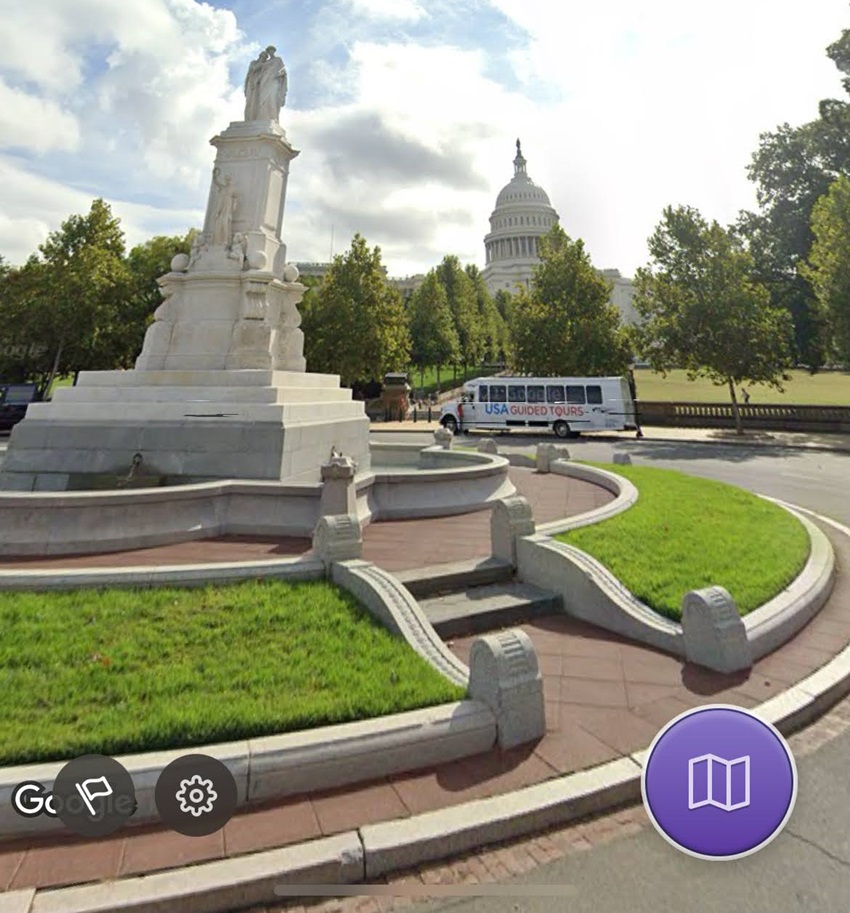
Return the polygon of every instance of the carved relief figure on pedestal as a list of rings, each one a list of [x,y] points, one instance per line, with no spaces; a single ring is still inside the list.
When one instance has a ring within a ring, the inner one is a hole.
[[[201,256],[203,252],[208,248],[203,234],[201,233],[196,236],[192,244],[189,260],[187,267],[190,271],[195,265]]]
[[[237,200],[231,176],[227,174],[222,180],[220,170],[216,167],[213,172],[213,180],[218,190],[211,226],[211,242],[213,246],[220,246],[229,247],[233,239],[232,226]]]
[[[232,243],[228,252],[228,257],[238,261],[242,267],[244,267],[247,253],[247,237],[243,232],[238,232],[234,234]]]

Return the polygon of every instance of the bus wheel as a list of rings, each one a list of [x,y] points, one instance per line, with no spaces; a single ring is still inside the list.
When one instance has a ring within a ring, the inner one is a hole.
[[[448,416],[441,421],[443,426],[454,435],[457,433],[458,426],[457,422],[453,416]]]
[[[553,429],[556,436],[560,438],[567,438],[570,434],[570,429],[568,423],[561,421],[556,421],[553,426]]]

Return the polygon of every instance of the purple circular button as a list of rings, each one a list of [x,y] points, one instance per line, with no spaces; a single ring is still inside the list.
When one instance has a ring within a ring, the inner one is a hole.
[[[657,831],[681,852],[708,860],[731,860],[757,852],[781,832],[792,812],[797,794],[797,770],[788,744],[776,728],[744,709],[727,705],[709,705],[684,712],[666,725],[652,741],[642,773],[642,794],[645,807]]]

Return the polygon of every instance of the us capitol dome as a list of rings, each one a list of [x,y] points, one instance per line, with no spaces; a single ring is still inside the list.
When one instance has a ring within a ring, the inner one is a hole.
[[[560,220],[545,190],[533,182],[527,172],[527,163],[522,153],[520,140],[517,138],[513,178],[498,194],[495,207],[490,217],[490,231],[485,237],[485,264],[482,274],[489,291],[493,294],[502,289],[514,294],[518,283],[530,287],[534,267],[539,264],[538,239]],[[632,305],[633,285],[614,268],[600,271],[613,285],[611,300],[619,309],[623,320],[629,323],[636,322],[637,316]]]

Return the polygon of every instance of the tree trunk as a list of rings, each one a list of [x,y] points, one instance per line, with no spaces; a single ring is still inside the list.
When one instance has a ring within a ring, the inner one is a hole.
[[[441,392],[440,391],[440,370],[441,366],[437,363],[436,369],[436,373],[437,393]]]
[[[744,433],[739,405],[737,400],[735,388],[733,380],[729,377],[728,383],[732,404],[734,417],[735,421],[736,433],[740,435]]]
[[[52,385],[58,371],[62,351],[64,345],[64,341],[60,341],[45,387],[44,396],[45,400],[49,396]]]

